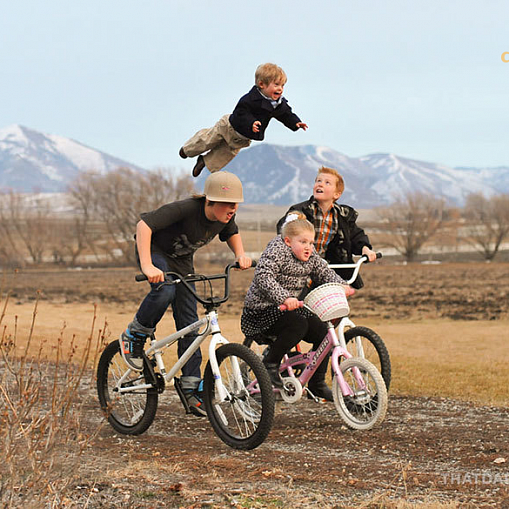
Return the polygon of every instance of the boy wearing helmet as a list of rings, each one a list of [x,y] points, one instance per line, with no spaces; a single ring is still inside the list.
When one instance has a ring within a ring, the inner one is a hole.
[[[228,172],[219,172],[210,175],[205,182],[204,194],[164,205],[154,211],[143,213],[136,229],[136,248],[140,267],[151,285],[151,289],[141,304],[133,320],[119,338],[123,359],[132,370],[140,371],[144,368],[141,355],[145,341],[155,330],[158,324],[171,303],[176,329],[180,330],[198,320],[196,300],[183,285],[160,285],[164,280],[164,272],[176,272],[184,275],[194,272],[193,256],[196,250],[210,242],[216,235],[229,246],[242,270],[251,267],[251,259],[245,255],[241,238],[235,220],[238,204],[243,201],[242,185],[237,176]],[[188,402],[194,415],[205,415],[198,393],[201,378],[200,369],[202,358],[199,348],[183,367],[181,380],[182,388],[188,397]],[[193,332],[178,341],[179,358],[197,336]]]

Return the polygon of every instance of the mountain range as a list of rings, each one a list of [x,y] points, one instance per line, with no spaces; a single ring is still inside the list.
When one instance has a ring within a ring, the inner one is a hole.
[[[372,154],[357,158],[353,158],[327,147],[310,145],[289,147],[262,143],[243,150],[225,169],[238,175],[244,184],[245,203],[268,203],[278,205],[286,205],[305,200],[311,195],[313,182],[319,167],[323,165],[338,169],[345,181],[345,191],[340,201],[353,205],[357,208],[368,208],[391,203],[396,197],[415,191],[430,193],[443,198],[453,205],[462,205],[466,196],[473,192],[482,192],[488,196],[499,193],[509,193],[509,167],[485,168],[453,168],[439,164],[414,160],[393,154]],[[142,171],[147,170],[62,136],[45,134],[18,124],[0,130],[0,189],[5,188],[21,192],[63,192],[80,171],[93,169],[102,173],[108,172],[120,166]],[[209,173],[205,170],[195,184],[202,189],[204,180]],[[191,159],[182,163],[190,173],[195,160]]]
[[[129,167],[138,171],[146,171],[137,166],[68,138],[51,134],[44,134],[35,130],[19,125],[12,125],[0,130],[0,188],[6,188],[21,192],[61,192],[66,190],[68,184],[76,177],[79,172],[93,169],[101,173],[105,173],[120,167]]]

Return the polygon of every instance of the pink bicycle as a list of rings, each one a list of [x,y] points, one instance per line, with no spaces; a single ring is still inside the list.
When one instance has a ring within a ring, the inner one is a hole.
[[[279,369],[285,388],[273,390],[280,393],[283,400],[289,403],[294,403],[302,397],[304,390],[309,391],[305,386],[320,364],[331,354],[332,390],[335,408],[347,426],[353,429],[368,430],[381,423],[385,419],[388,403],[388,396],[384,379],[374,365],[365,358],[355,357],[345,348],[340,343],[332,320],[346,316],[349,310],[343,285],[328,283],[317,288],[310,292],[303,301],[303,306],[314,313],[323,321],[327,323],[327,334],[316,351],[302,352],[284,357]],[[293,367],[300,373],[297,377]]]

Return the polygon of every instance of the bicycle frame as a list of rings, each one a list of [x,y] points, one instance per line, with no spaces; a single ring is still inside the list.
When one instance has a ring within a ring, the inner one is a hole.
[[[206,306],[207,310],[206,316],[190,325],[159,340],[152,338],[150,346],[144,354],[145,362],[150,362],[147,356],[153,354],[157,366],[165,382],[170,382],[198,349],[208,336],[212,336],[208,349],[210,365],[215,379],[219,398],[224,401],[231,396],[223,385],[215,352],[219,344],[226,344],[230,342],[221,334],[218,319],[218,314],[215,307],[227,300],[229,292],[228,280],[230,269],[236,265],[230,263],[223,274],[208,276],[207,280],[220,279],[225,279],[224,294],[222,298],[212,298],[208,300],[201,299],[189,284],[189,282],[199,281],[202,279],[176,279],[168,284],[175,284],[182,283],[192,292],[199,302]],[[170,346],[186,335],[198,330],[205,325],[205,330],[199,334],[167,373],[162,354],[163,349]],[[128,368],[117,384],[117,392],[131,392],[151,388],[153,384],[144,384],[122,387],[122,385],[132,371]],[[241,372],[237,360],[233,359],[234,377],[241,377]],[[139,281],[144,280],[144,276],[140,275],[135,278]],[[179,275],[174,273],[167,273],[167,275]]]
[[[345,380],[339,367],[340,361],[340,357],[351,358],[352,356],[348,350],[342,346],[335,332],[334,326],[331,322],[327,322],[328,331],[322,342],[316,350],[306,353],[301,353],[291,357],[285,355],[281,364],[280,372],[287,370],[291,377],[295,375],[291,366],[305,363],[306,367],[298,378],[297,378],[303,387],[313,375],[317,368],[326,358],[332,350],[331,362],[332,368],[336,376],[343,395],[348,396],[353,396],[354,392]],[[354,372],[356,380],[361,388],[365,388],[365,383],[357,368],[355,368]]]

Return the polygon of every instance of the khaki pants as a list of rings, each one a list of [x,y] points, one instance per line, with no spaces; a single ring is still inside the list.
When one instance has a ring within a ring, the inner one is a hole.
[[[199,131],[183,145],[184,152],[189,157],[194,157],[209,151],[203,157],[207,169],[211,172],[215,172],[220,170],[230,162],[239,152],[241,148],[247,147],[251,144],[251,140],[236,132],[230,124],[228,119],[230,115],[226,114],[213,127],[203,129]]]

